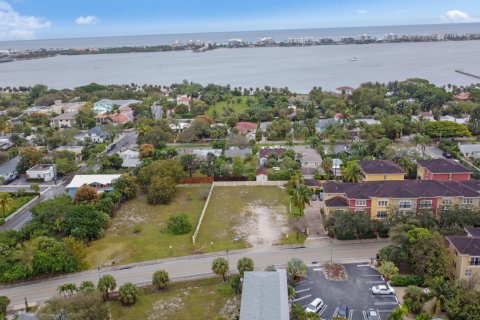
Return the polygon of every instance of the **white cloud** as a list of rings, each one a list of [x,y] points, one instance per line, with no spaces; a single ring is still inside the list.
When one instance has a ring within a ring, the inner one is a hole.
[[[360,14],[365,14],[369,12],[366,10],[358,10],[357,13]]]
[[[23,40],[34,39],[36,35],[36,30],[51,27],[51,22],[41,17],[29,16],[24,16],[14,10],[8,2],[0,1],[0,40]]]
[[[79,16],[75,21],[76,24],[81,25],[89,25],[96,24],[100,21],[98,17],[94,16]]]
[[[454,23],[467,22],[473,22],[479,20],[472,17],[468,14],[465,12],[458,10],[453,10],[446,12],[445,15],[441,16],[441,19],[446,22]]]

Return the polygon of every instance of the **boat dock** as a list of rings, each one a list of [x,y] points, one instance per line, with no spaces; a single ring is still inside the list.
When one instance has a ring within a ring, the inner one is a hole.
[[[455,71],[455,72],[471,77],[478,79],[480,79],[480,76],[478,75],[473,74],[465,72],[463,69],[458,69],[456,70]]]

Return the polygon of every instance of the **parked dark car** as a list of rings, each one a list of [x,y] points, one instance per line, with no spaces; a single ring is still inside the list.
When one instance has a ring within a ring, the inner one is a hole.
[[[443,158],[444,157],[448,159],[452,159],[454,157],[452,155],[446,152],[443,152],[442,156],[443,154]]]
[[[339,308],[338,315],[337,313],[337,318],[341,318],[348,319],[349,317],[349,308],[345,305],[341,305]]]

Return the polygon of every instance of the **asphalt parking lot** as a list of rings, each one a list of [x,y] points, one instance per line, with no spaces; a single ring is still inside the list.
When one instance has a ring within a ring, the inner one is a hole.
[[[385,284],[385,282],[379,273],[367,264],[345,264],[346,269],[349,276],[348,281],[330,281],[326,279],[320,266],[316,267],[308,268],[308,279],[295,286],[296,294],[294,302],[303,307],[305,307],[317,297],[322,299],[325,305],[319,314],[322,319],[330,320],[338,311],[339,305],[347,305],[350,310],[349,320],[366,320],[365,311],[370,308],[377,310],[382,319],[387,319],[389,313],[399,305],[398,301],[395,295],[381,296],[373,295],[370,287],[378,285]]]

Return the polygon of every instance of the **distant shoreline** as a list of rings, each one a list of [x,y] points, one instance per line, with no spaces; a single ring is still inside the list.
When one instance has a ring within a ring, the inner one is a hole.
[[[362,35],[360,39],[351,37],[346,37],[337,41],[330,38],[326,38],[315,41],[310,37],[290,38],[280,43],[272,42],[270,37],[262,39],[256,43],[248,43],[244,42],[240,39],[231,39],[228,44],[205,44],[201,42],[182,43],[178,42],[170,45],[146,46],[129,46],[105,48],[63,49],[47,49],[16,51],[0,54],[0,63],[5,63],[17,61],[39,59],[60,56],[94,55],[99,54],[110,54],[133,53],[185,51],[189,50],[200,53],[221,48],[251,48],[274,47],[296,47],[319,46],[335,46],[354,45],[377,44],[404,43],[433,42],[476,41],[480,40],[480,34],[451,35],[443,35],[441,39],[436,35],[428,36],[418,35],[408,36],[404,35],[400,36],[391,34],[392,38],[387,40],[380,40],[371,38],[366,35]]]

